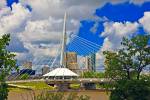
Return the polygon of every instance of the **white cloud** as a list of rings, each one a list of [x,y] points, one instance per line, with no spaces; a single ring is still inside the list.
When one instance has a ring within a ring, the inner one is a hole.
[[[139,21],[145,30],[150,34],[150,12],[145,12],[143,17],[140,19],[139,20]]]
[[[33,9],[32,14],[33,12],[33,18],[37,18],[41,19],[42,18],[48,18],[50,16],[57,18],[62,18],[62,15],[63,17],[65,11],[67,11],[71,17],[71,18],[75,18],[80,19],[84,17],[84,18],[88,18],[86,17],[91,16],[94,10],[94,9],[100,5],[101,1],[98,0],[94,1],[91,2],[91,0],[85,0],[81,1],[77,0],[78,1],[72,0],[44,0],[40,1],[42,0],[22,0],[20,1],[24,4],[27,4],[31,6]],[[100,3],[98,3],[99,1]],[[83,11],[84,9],[84,13]],[[92,9],[93,11],[91,11]],[[90,4],[89,2],[90,1]]]
[[[103,51],[111,50],[115,50],[120,48],[121,46],[121,42],[123,37],[127,37],[133,34],[138,30],[139,25],[136,21],[135,23],[127,22],[123,23],[119,22],[105,22],[104,25],[104,32],[101,33],[101,36],[105,37],[104,42],[100,50],[97,55],[98,57],[97,59],[102,61],[98,62],[101,64],[98,66],[103,66],[104,62],[104,58]]]
[[[18,4],[14,3],[12,6],[12,11],[9,7],[3,6],[0,11],[0,36],[4,34],[10,33],[12,37],[10,44],[9,49],[10,50],[16,53],[17,54],[17,58],[20,60],[29,58],[27,54],[26,53],[27,50],[25,49],[23,44],[18,37],[19,32],[23,30],[24,28],[25,23],[26,25],[27,20],[29,20],[31,15],[30,16],[30,12],[23,6],[19,3]],[[1,6],[1,3],[0,4]],[[31,59],[31,56],[30,57]],[[0,1],[1,2],[1,0]]]
[[[17,51],[15,52],[19,52],[28,51],[24,48],[23,44],[18,37],[19,32],[18,34],[18,32],[22,31],[24,28],[24,26],[28,19],[29,21],[30,17],[30,12],[27,10],[29,9],[27,9],[20,4],[18,3],[19,4],[14,3],[12,6],[12,10],[8,7],[6,7],[6,6],[1,9],[0,14],[0,36],[2,36],[4,34],[10,33],[12,38],[10,43],[9,50],[13,51],[13,52]]]
[[[104,62],[105,58],[103,54],[103,51],[112,50],[112,48],[114,48],[112,43],[107,37],[106,39],[105,37],[104,42],[100,50],[99,51],[96,55],[97,59],[96,57],[97,61],[98,66],[97,64],[98,67],[103,67],[104,66]]]
[[[140,5],[144,3],[145,2],[149,2],[150,0],[130,0],[131,3],[138,4]]]
[[[104,41],[103,45],[101,49],[101,51],[112,50],[110,49],[114,48],[112,43],[110,42],[109,38],[105,38]]]
[[[2,9],[1,7],[0,14],[0,18],[1,18],[10,14],[11,13],[11,9],[7,7],[3,7]]]
[[[45,20],[29,21],[28,20],[27,24],[25,28],[25,31],[20,34],[21,39],[24,41],[32,42],[33,41],[43,41],[41,40],[45,41],[58,42],[61,40],[62,36],[63,20],[61,19],[56,20],[50,17],[48,18],[50,19]],[[68,32],[72,32],[75,31],[73,27],[77,26],[75,27],[79,26],[79,22],[73,19],[68,22],[67,20],[67,30]]]
[[[21,63],[27,60],[30,61],[34,60],[33,59],[32,54],[25,52],[19,53],[21,52],[17,52],[15,53],[16,55],[16,59],[20,61],[18,62]]]
[[[25,47],[29,49],[30,51],[28,52],[34,56],[32,57],[37,57],[46,56],[55,57],[57,54],[57,49],[60,49],[60,44],[54,44],[56,45],[52,44],[47,45],[50,47],[43,48],[37,45],[29,44],[30,43],[26,44],[25,43]]]
[[[46,41],[50,41],[52,45],[53,44],[57,45],[60,40],[61,40],[63,24],[63,19],[64,13],[66,10],[68,14],[67,25],[67,29],[68,33],[73,32],[77,32],[79,28],[80,24],[80,20],[89,18],[93,17],[93,13],[94,13],[96,8],[99,7],[100,7],[110,0],[97,0],[93,1],[89,0],[68,0],[41,0],[21,0],[21,3],[24,5],[30,5],[32,9],[31,15],[31,21],[28,21],[27,25],[25,27],[25,31],[20,34],[19,36],[24,43],[24,44],[28,44],[34,45],[33,42],[38,42],[37,46],[38,45],[42,43],[39,43],[40,40],[41,42]],[[119,0],[115,0],[113,1],[110,2],[116,3],[121,1]],[[121,2],[126,1],[124,0]]]
[[[60,32],[56,31],[58,30],[54,30],[51,28],[56,28],[54,24],[60,25],[61,21],[58,21],[54,22],[54,20],[39,20],[41,21],[37,20],[39,21],[28,21],[27,26],[26,24],[25,31],[21,34],[20,35],[21,39],[25,42],[40,41],[44,40],[45,41],[49,41],[47,40],[52,41],[52,40],[56,41],[59,41],[60,39],[60,34],[61,36]]]
[[[0,9],[1,11],[3,7],[4,8],[6,5],[6,0],[0,0]]]
[[[138,30],[139,24],[137,22],[133,23],[129,22],[122,23],[118,22],[105,22],[104,25],[104,32],[101,33],[101,36],[106,37],[106,38],[104,42],[104,44],[105,44],[106,41],[106,45],[110,44],[111,44],[111,45],[111,49],[114,49],[119,47],[120,45],[120,43],[123,37],[132,35],[133,34]],[[105,49],[107,47],[110,47],[110,46],[106,46]],[[104,46],[105,46],[105,45],[102,45]]]
[[[63,16],[65,11],[69,12],[68,13],[67,25],[67,29],[68,33],[71,32],[77,32],[80,26],[80,20],[85,19],[92,18],[93,20],[93,12],[94,14],[96,8],[101,7],[107,2],[118,3],[123,2],[128,0],[20,0],[21,3],[15,4],[13,4],[11,12],[10,8],[3,6],[6,5],[6,1],[1,2],[3,0],[0,0],[0,9],[1,9],[0,14],[0,32],[3,33],[14,32],[13,36],[19,37],[20,40],[29,51],[29,52],[22,53],[18,53],[19,60],[20,59],[30,58],[33,59],[40,56],[49,56],[54,57],[55,54],[57,50],[62,35],[63,21]],[[104,33],[103,33],[107,39],[105,40],[103,48],[109,48],[109,47],[111,43],[113,49],[113,44],[116,43],[115,39],[111,39],[114,38],[119,38],[123,36],[127,33],[133,31],[136,26],[135,22],[132,26],[131,23],[107,23],[106,28]],[[32,13],[26,8],[25,7],[26,5],[30,5],[32,9]],[[115,31],[115,37],[113,37],[113,33],[109,32],[109,30],[111,31]],[[121,33],[116,29],[119,28],[122,30]],[[128,30],[127,31],[128,28],[132,28]],[[113,27],[110,26],[112,25]]]
[[[1,15],[0,20],[0,34],[8,33],[12,33],[18,30],[19,30],[19,29],[24,23],[28,18],[29,16],[30,18],[30,12],[26,9],[20,4],[15,4],[15,2],[12,6],[12,11],[8,9],[10,8],[4,8],[3,12],[1,13],[0,14]]]
[[[93,17],[93,13],[94,13],[96,8],[101,7],[108,2],[114,3],[116,3],[114,4],[119,3],[127,1],[128,0],[41,0],[43,1],[39,0],[20,0],[22,4],[26,5],[30,5],[32,7],[33,19],[37,18],[38,19],[44,19],[49,17],[49,16],[57,18],[62,18],[62,15],[63,17],[65,11],[67,11],[71,19],[74,18],[72,19],[82,20],[80,19],[85,19]]]
[[[102,32],[101,36],[108,36],[112,35],[110,36],[114,35],[118,37],[122,37],[127,35],[132,34],[136,31],[137,31],[138,27],[139,27],[138,23],[134,22],[136,23],[127,22],[123,23],[119,22],[105,22],[104,25],[105,28],[103,34]]]

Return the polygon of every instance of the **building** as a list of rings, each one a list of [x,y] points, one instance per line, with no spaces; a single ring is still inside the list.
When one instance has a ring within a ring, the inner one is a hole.
[[[74,52],[67,52],[67,63],[76,63],[77,61],[77,54]]]
[[[50,70],[49,66],[44,66],[42,69],[42,75],[47,74]]]
[[[32,62],[26,62],[28,61],[24,62],[22,66],[23,66],[23,69],[32,69]]]
[[[46,77],[54,79],[54,78],[57,79],[57,78],[60,79],[70,79],[74,77],[76,78],[79,76],[77,74],[66,68],[57,68],[52,71],[42,76]]]
[[[23,63],[22,68],[19,73],[20,75],[25,74],[31,75],[35,75],[35,72],[37,71],[33,70],[32,69],[32,62],[29,62],[27,61]]]
[[[69,67],[67,68],[76,73],[80,73],[79,72],[78,64],[76,63],[69,63],[67,66]]]
[[[47,80],[47,78],[51,79],[55,79],[53,80],[58,79],[60,79],[58,80],[63,79],[63,80],[66,79],[75,79],[79,77],[79,75],[78,75],[72,71],[67,68],[57,68],[48,73],[42,76],[44,76]],[[59,91],[61,91],[68,90],[70,86],[70,83],[66,82],[62,81],[64,82],[60,81],[52,84],[47,83],[50,85],[55,86],[56,86]]]
[[[24,69],[20,70],[20,74],[19,72],[20,75],[25,74],[31,75],[35,75],[35,70],[29,69]]]
[[[79,71],[78,70],[77,58],[77,54],[74,52],[67,52],[66,55],[65,59],[64,59],[66,63],[66,68],[67,68],[75,72]]]
[[[96,71],[96,54],[92,53],[94,54],[92,54],[88,56],[86,56],[86,67],[88,70],[89,71]]]

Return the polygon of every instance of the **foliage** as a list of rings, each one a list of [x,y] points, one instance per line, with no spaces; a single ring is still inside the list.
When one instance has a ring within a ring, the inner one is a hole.
[[[115,91],[114,89],[111,93],[110,100],[149,100],[150,96],[150,81],[148,82],[149,81],[139,80],[120,80],[122,81],[118,81],[115,87]]]
[[[20,75],[19,79],[24,80],[29,79],[30,75],[26,73],[21,75]]]
[[[8,85],[4,82],[3,81],[0,85],[0,100],[4,100],[7,99],[8,94],[9,90],[8,89]]]
[[[45,93],[46,94],[43,93],[41,94],[34,98],[36,99],[33,100],[64,100],[64,94],[62,93],[47,93],[49,92]]]
[[[111,90],[110,100],[149,100],[150,96],[150,83],[149,81],[150,77],[148,76],[141,76],[141,73],[144,68],[150,65],[150,46],[148,46],[148,43],[150,39],[150,35],[138,35],[130,39],[127,38],[123,38],[123,41],[121,42],[122,48],[116,51],[104,51],[105,59],[105,69],[106,69],[105,73],[106,77],[113,80],[109,86],[109,89],[111,86],[112,92]]]
[[[80,88],[80,84],[70,84],[70,88],[73,89],[79,89]]]
[[[9,44],[10,39],[10,35],[3,35],[1,39],[0,40],[0,83],[1,81],[0,88],[0,100],[6,100],[8,95],[8,91],[7,87],[8,87],[6,83],[5,83],[7,75],[9,75],[11,70],[17,69],[15,65],[16,65],[16,60],[14,59],[15,55],[9,52],[6,48]]]
[[[90,71],[86,71],[88,72],[84,72],[81,76],[81,77],[86,78],[104,78],[105,76],[103,72],[98,72]]]
[[[86,95],[84,96],[82,95],[78,97],[78,100],[90,100],[90,97]],[[72,100],[74,100],[73,98]]]
[[[141,76],[141,80],[142,79],[146,81],[150,81],[150,74],[142,74]]]
[[[73,100],[78,99],[77,93],[70,93],[67,98],[67,100]]]
[[[52,92],[44,92],[40,94],[41,95],[36,96],[35,95],[33,100],[90,100],[90,97],[86,95],[77,96],[79,95],[76,93],[71,93],[66,96],[64,93],[60,92],[50,93]]]
[[[138,79],[140,78],[140,74],[143,69],[144,68],[149,65],[150,65],[150,47],[148,46],[148,42],[150,39],[150,35],[140,35],[136,36],[131,39],[123,38],[122,44],[121,42],[123,48],[122,48],[117,51],[104,51],[105,59],[106,76],[113,79]]]

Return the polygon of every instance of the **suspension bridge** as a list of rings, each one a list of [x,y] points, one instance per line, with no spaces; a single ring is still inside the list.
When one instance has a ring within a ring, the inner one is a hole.
[[[100,49],[100,45],[86,39],[75,34],[72,35],[69,42],[72,45],[67,45],[67,41],[66,26],[66,18],[67,16],[65,12],[63,27],[63,37],[59,47],[57,50],[57,54],[56,54],[55,58],[51,58],[47,64],[48,65],[50,65],[51,71],[46,74],[40,76],[34,77],[29,77],[28,79],[22,80],[22,78],[23,76],[20,77],[21,73],[16,74],[14,77],[9,77],[7,83],[12,85],[13,84],[18,83],[37,82],[45,82],[50,85],[56,85],[60,88],[58,89],[63,89],[67,87],[68,87],[69,84],[74,83],[79,83],[86,86],[88,84],[90,84],[91,88],[96,83],[104,83],[109,82],[109,79],[103,79],[105,78],[100,79],[96,78],[80,78],[80,74],[88,70],[87,65],[86,63],[83,63],[83,59],[85,59],[85,57],[78,57],[77,62],[77,66],[73,71],[71,68],[67,67],[67,60],[69,60],[73,61],[75,58],[71,56],[67,57],[67,53],[69,52],[73,52],[77,54],[80,52],[81,53],[84,55],[87,55],[94,54]],[[42,61],[42,62],[48,58],[41,57],[37,59],[35,59],[33,61],[36,66],[37,65]],[[38,70],[42,68],[38,67],[35,69]],[[90,63],[93,61],[89,60],[88,63]],[[30,72],[29,75],[33,73],[31,72]],[[82,63],[82,67],[81,65]],[[58,62],[59,61],[61,62]]]

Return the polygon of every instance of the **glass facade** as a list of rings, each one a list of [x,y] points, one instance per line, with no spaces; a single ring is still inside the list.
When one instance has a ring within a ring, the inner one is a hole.
[[[86,66],[89,71],[96,71],[96,53],[95,55],[94,53],[86,57]]]

